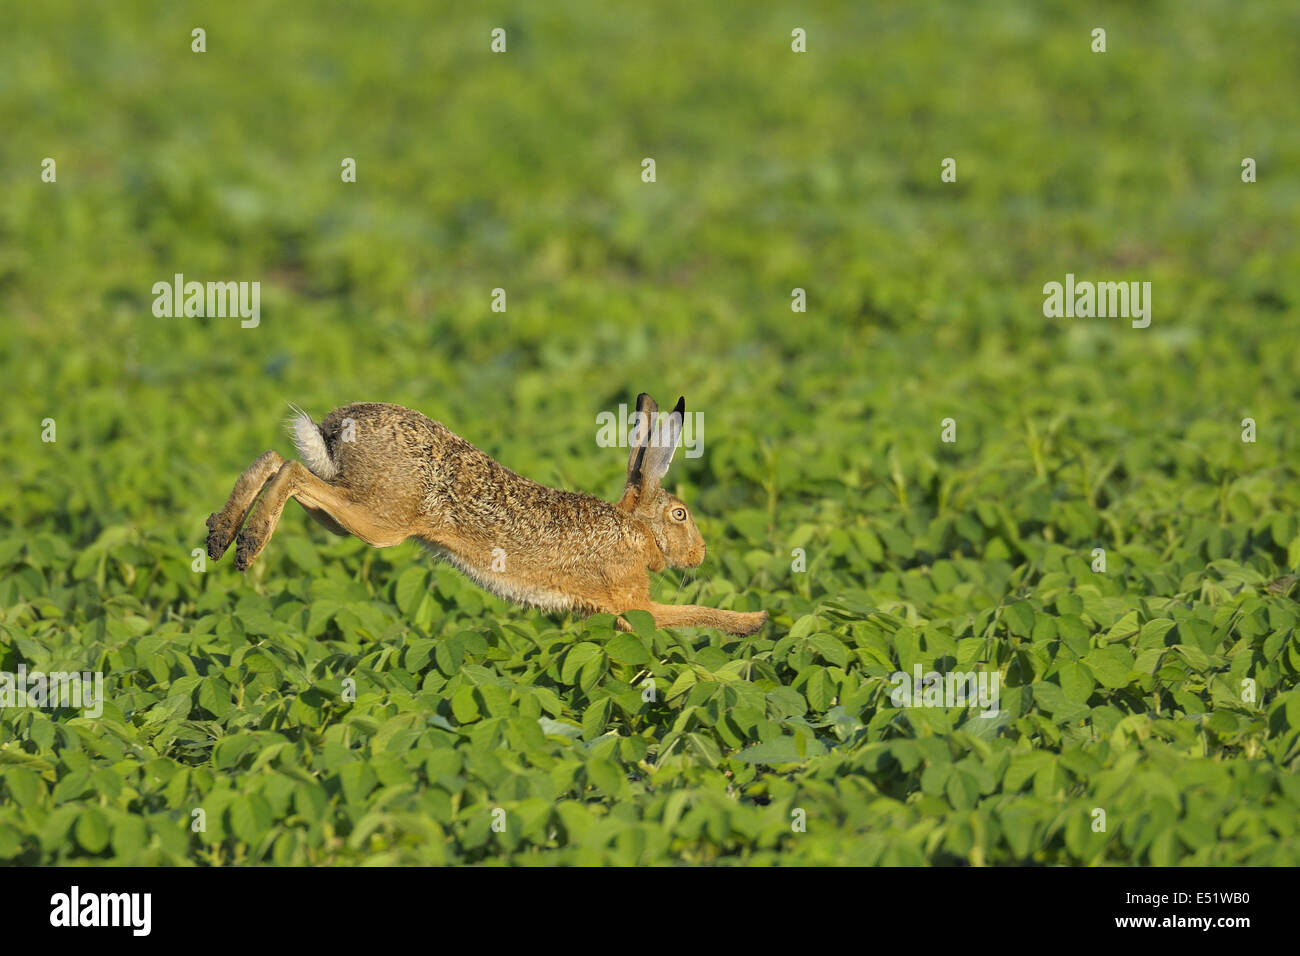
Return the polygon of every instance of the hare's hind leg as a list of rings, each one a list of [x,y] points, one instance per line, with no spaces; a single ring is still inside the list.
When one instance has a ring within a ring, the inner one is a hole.
[[[220,512],[210,515],[206,523],[209,533],[207,544],[208,557],[217,561],[224,553],[235,536],[264,486],[285,464],[285,460],[273,450],[268,450],[256,459],[243,473],[237,481],[225,506]]]
[[[238,570],[245,570],[265,547],[273,533],[289,498],[294,498],[319,520],[326,515],[336,526],[376,547],[388,547],[401,543],[410,535],[409,529],[393,527],[364,505],[350,499],[344,489],[330,484],[313,474],[301,462],[289,461],[284,464],[267,484],[238,537],[235,564]]]

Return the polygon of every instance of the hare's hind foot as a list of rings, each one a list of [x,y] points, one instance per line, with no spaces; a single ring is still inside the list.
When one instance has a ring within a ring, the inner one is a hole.
[[[237,481],[227,502],[222,511],[210,515],[206,523],[209,533],[207,541],[207,554],[213,560],[219,560],[225,552],[243,524],[255,501],[265,485],[285,465],[285,460],[273,450],[268,450],[256,459],[243,473]]]
[[[287,501],[293,497],[319,522],[335,533],[350,533],[374,547],[389,547],[402,543],[409,535],[405,529],[395,528],[365,505],[350,499],[345,491],[319,478],[297,460],[284,463],[266,485],[236,540],[235,568],[239,571],[246,570],[266,546],[274,532]]]
[[[219,560],[228,548],[233,536],[229,529],[222,520],[219,513],[209,514],[206,524],[209,531],[206,543],[207,556],[213,560]]]
[[[320,485],[332,493],[333,489],[314,476],[299,461],[284,462],[266,484],[262,494],[251,510],[236,539],[235,568],[240,571],[245,571],[263,550],[272,536],[289,498],[296,497],[301,501],[310,482]]]

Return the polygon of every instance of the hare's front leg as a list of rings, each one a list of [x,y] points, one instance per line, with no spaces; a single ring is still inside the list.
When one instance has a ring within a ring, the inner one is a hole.
[[[276,528],[287,500],[292,497],[315,516],[322,512],[342,529],[375,547],[389,547],[400,543],[410,536],[411,529],[395,527],[363,504],[351,499],[344,489],[330,484],[313,474],[300,462],[290,461],[285,463],[268,483],[238,537],[235,564],[238,570],[245,570],[265,547]]]
[[[207,544],[207,555],[214,560],[220,559],[239,530],[263,487],[285,464],[285,460],[274,450],[268,450],[256,459],[243,473],[237,481],[225,506],[220,512],[210,515],[206,523],[209,533]]]
[[[768,619],[768,612],[739,612],[692,605],[670,605],[651,602],[647,608],[654,618],[657,627],[688,626],[711,627],[736,635],[749,635],[758,631]]]

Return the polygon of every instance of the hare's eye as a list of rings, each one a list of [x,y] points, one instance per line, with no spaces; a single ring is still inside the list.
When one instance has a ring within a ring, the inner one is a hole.
[[[684,521],[686,518],[686,509],[679,507],[672,510],[672,517],[678,521]]]

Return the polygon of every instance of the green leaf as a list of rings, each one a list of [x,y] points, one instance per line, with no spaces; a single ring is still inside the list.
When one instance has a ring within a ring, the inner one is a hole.
[[[974,807],[980,795],[978,780],[971,774],[961,769],[955,768],[946,781],[945,791],[950,802],[956,810],[968,810]]]
[[[1144,648],[1163,646],[1163,638],[1172,628],[1176,626],[1176,622],[1170,619],[1158,618],[1147,622],[1140,630],[1137,645]]]
[[[716,767],[721,759],[721,753],[715,741],[708,735],[696,732],[685,734],[685,740],[688,747],[709,767]]]
[[[605,650],[609,657],[616,662],[629,665],[641,665],[649,662],[649,654],[642,642],[636,635],[620,632],[611,639],[606,646]]]
[[[78,815],[75,827],[75,834],[77,841],[88,853],[99,854],[107,847],[110,836],[110,829],[106,818],[100,809],[92,806],[83,808]]]
[[[582,737],[586,740],[591,740],[603,733],[606,725],[611,703],[609,698],[605,698],[588,707],[583,717],[582,726]]]
[[[1034,612],[1030,604],[1023,601],[1019,601],[1004,607],[1003,616],[1011,633],[1017,637],[1026,638],[1031,635],[1034,623]]]
[[[647,644],[652,644],[657,630],[653,616],[648,611],[638,610],[631,610],[622,613],[622,617],[631,625],[635,633]]]
[[[812,647],[824,658],[840,667],[847,667],[850,657],[849,651],[840,641],[830,634],[826,633],[819,633],[808,636],[807,643]]]
[[[611,797],[619,794],[625,782],[622,774],[612,762],[601,759],[592,759],[587,762],[587,769],[588,779],[603,792]]]
[[[346,801],[351,804],[360,805],[368,794],[378,783],[378,779],[368,763],[359,760],[346,763],[340,770],[339,774],[340,784]]]
[[[589,694],[602,678],[608,666],[608,657],[601,651],[585,662],[579,677],[579,688],[585,693]]]
[[[783,736],[753,745],[736,754],[734,759],[751,764],[779,765],[802,761],[793,736]]]
[[[1130,673],[1134,671],[1134,658],[1127,648],[1119,645],[1110,645],[1092,650],[1083,660],[1098,682],[1108,688],[1119,688],[1129,684]]]
[[[811,634],[821,623],[816,614],[807,614],[800,617],[791,627],[786,635],[791,638],[802,638]]]
[[[1101,639],[1102,643],[1112,643],[1127,640],[1139,632],[1138,613],[1131,610],[1116,621]]]
[[[769,712],[773,718],[778,719],[802,715],[807,712],[808,705],[803,696],[795,689],[788,687],[777,687],[767,693],[766,697]]]
[[[475,687],[467,685],[462,687],[452,696],[451,705],[454,716],[458,723],[463,724],[471,723],[479,719],[480,714],[474,694]]]
[[[1066,697],[1072,701],[1084,705],[1090,697],[1095,686],[1091,673],[1086,664],[1071,660],[1067,660],[1061,664],[1059,675],[1061,688]]]
[[[1198,673],[1204,673],[1212,667],[1209,657],[1199,648],[1191,644],[1178,644],[1174,648],[1187,662],[1192,671]]]
[[[410,617],[415,613],[420,602],[428,590],[428,573],[423,567],[409,567],[399,577],[394,589],[394,595],[397,606],[403,615]]]
[[[2,780],[10,795],[16,804],[23,807],[29,807],[36,803],[38,797],[43,791],[39,773],[16,766],[11,766],[4,769]]]
[[[231,803],[229,809],[231,829],[236,837],[243,842],[250,845],[257,844],[265,837],[273,819],[272,811],[264,798],[257,794],[249,794],[236,797]]]
[[[1032,686],[1034,704],[1058,721],[1072,723],[1087,715],[1088,708],[1067,697],[1063,689],[1057,685],[1049,682],[1036,682]]]
[[[563,683],[571,685],[575,683],[579,673],[582,668],[601,653],[601,649],[599,645],[589,642],[582,642],[573,646],[566,655],[561,674],[561,679]]]
[[[583,731],[573,725],[544,716],[538,718],[538,723],[545,735],[557,735],[573,739],[578,739],[582,737]]]
[[[222,719],[228,716],[232,709],[231,691],[229,686],[222,678],[210,677],[203,680],[199,686],[198,697],[199,706],[210,712],[216,719]]]
[[[814,712],[825,712],[830,706],[834,693],[834,685],[827,674],[825,668],[815,666],[810,669],[811,675],[804,687],[804,692],[807,698],[809,705]]]

